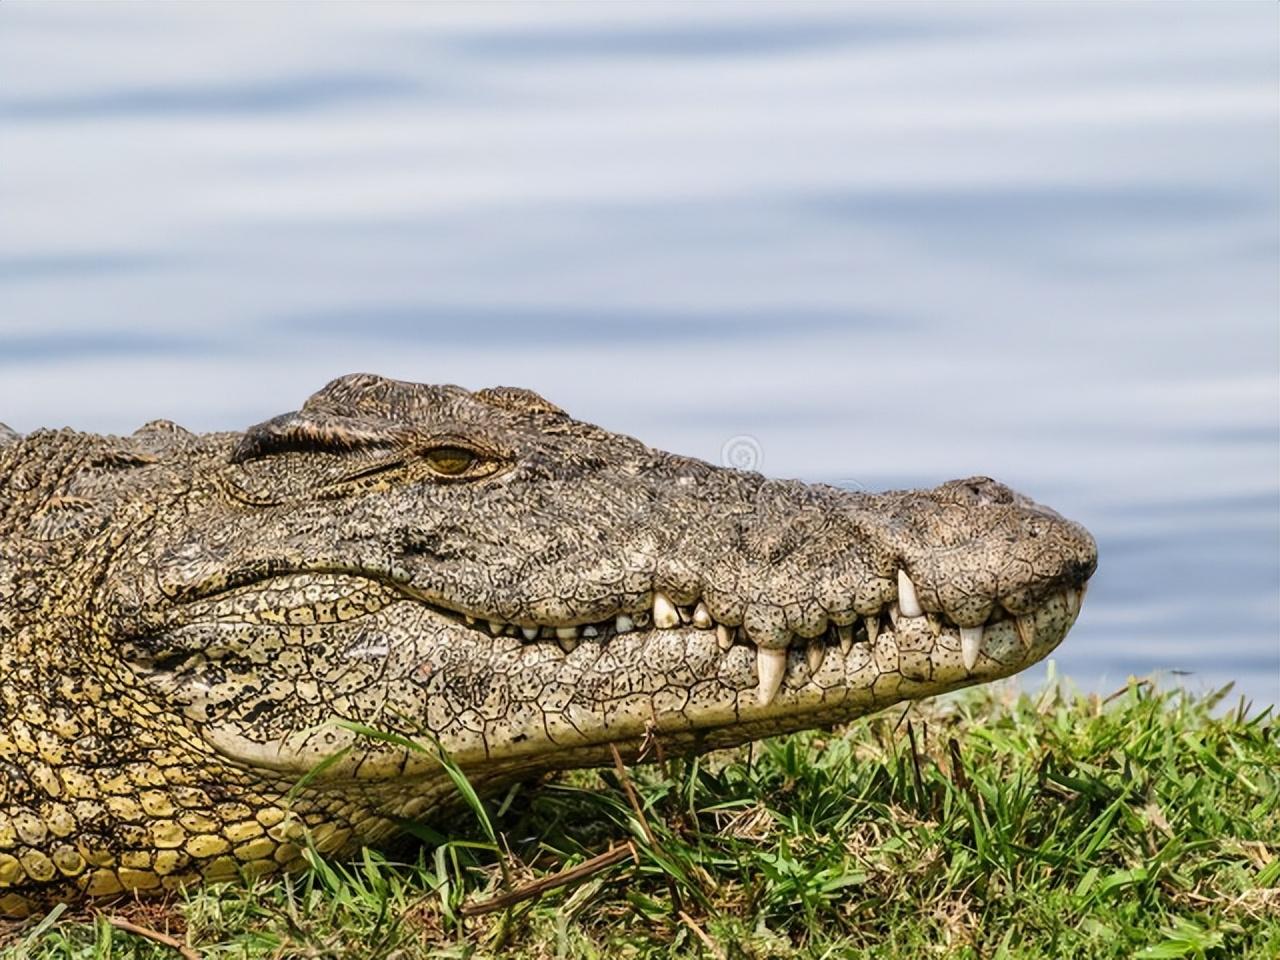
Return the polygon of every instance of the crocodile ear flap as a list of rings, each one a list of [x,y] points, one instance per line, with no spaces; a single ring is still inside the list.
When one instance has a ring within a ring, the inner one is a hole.
[[[238,463],[282,453],[301,452],[340,454],[360,449],[404,446],[411,439],[411,432],[402,425],[390,421],[366,417],[356,418],[300,411],[282,415],[248,429],[232,454],[231,462]]]

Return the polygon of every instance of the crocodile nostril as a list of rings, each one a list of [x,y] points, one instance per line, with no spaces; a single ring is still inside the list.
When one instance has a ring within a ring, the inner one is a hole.
[[[970,506],[983,506],[1004,505],[1014,503],[1017,495],[1007,486],[988,477],[980,476],[951,481],[939,487],[939,492],[945,491],[946,498],[952,502]]]
[[[976,497],[980,497],[984,495],[986,486],[991,482],[989,478],[984,478],[977,481],[971,481],[966,485],[969,492]]]

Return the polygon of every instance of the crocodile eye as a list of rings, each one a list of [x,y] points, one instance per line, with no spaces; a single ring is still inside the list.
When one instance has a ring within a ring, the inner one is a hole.
[[[479,458],[473,452],[460,447],[452,446],[443,446],[431,449],[425,452],[424,456],[428,464],[433,470],[441,475],[455,477],[463,474],[470,470]]]

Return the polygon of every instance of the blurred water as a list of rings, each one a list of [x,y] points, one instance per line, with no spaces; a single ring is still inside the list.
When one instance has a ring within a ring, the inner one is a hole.
[[[1277,8],[1273,5],[481,5],[3,6],[0,10],[0,418],[22,431],[49,424],[123,433],[158,415],[201,429],[240,427],[291,408],[330,377],[359,368],[415,380],[531,386],[579,416],[712,461],[730,436],[754,437],[766,472],[880,488],[991,473],[1087,524],[1099,537],[1102,564],[1080,623],[1058,655],[1060,671],[1099,691],[1154,669],[1197,688],[1233,680],[1258,701],[1280,702],[1280,411]]]

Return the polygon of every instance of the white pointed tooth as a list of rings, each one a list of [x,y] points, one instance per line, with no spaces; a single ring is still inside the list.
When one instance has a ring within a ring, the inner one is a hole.
[[[692,608],[685,606],[677,606],[677,612],[682,624],[687,624],[691,622],[693,613]]]
[[[526,640],[532,641],[538,638],[539,628],[535,626],[526,626],[520,628],[522,634]]]
[[[757,699],[760,706],[768,706],[774,699],[781,686],[786,667],[787,649],[772,649],[760,647],[757,650],[757,668],[758,676]]]
[[[896,628],[899,618],[901,614],[898,606],[896,603],[889,606],[889,614],[892,625]]]
[[[562,650],[567,654],[572,652],[578,646],[579,641],[576,635],[566,636],[561,630],[557,630],[557,641]]]
[[[898,605],[902,613],[909,617],[918,617],[924,614],[919,602],[914,584],[904,569],[898,568]]]
[[[806,661],[811,676],[817,673],[825,659],[826,649],[820,638],[814,638],[809,641],[806,650]]]
[[[616,616],[615,625],[615,629],[617,633],[621,634],[629,632],[635,629],[635,624],[631,617],[624,614],[620,614]]]
[[[704,602],[699,601],[694,610],[692,616],[692,621],[695,626],[700,629],[710,629],[714,623],[709,611]]]
[[[726,652],[731,649],[733,642],[733,630],[723,624],[716,624],[716,636],[719,649]]]
[[[933,613],[926,613],[926,618],[931,632],[934,637],[938,637],[942,634],[943,625],[941,617]]]
[[[506,625],[500,621],[490,620],[486,622],[492,635],[497,636],[502,634],[505,629]]]
[[[654,594],[653,609],[653,621],[656,628],[667,629],[677,626],[680,621],[679,614],[671,600],[664,594],[658,591]]]
[[[863,617],[869,643],[875,643],[879,633],[879,618],[877,614]]]
[[[465,622],[470,626],[474,626],[476,623],[476,618],[472,615],[468,614],[464,614]]]
[[[582,627],[581,634],[584,637],[597,637],[599,632],[596,626],[589,624]]]
[[[1034,614],[1014,617],[1016,630],[1023,647],[1029,651],[1034,645],[1037,638],[1037,633]]]
[[[961,627],[960,632],[962,652],[962,657],[966,670],[972,671],[977,661],[981,648],[984,631],[983,625],[975,627]]]
[[[556,636],[559,640],[571,639],[576,639],[578,635],[578,628],[575,626],[563,626],[555,628]]]
[[[852,624],[841,625],[837,624],[837,631],[840,647],[842,654],[847,655],[851,650],[853,643],[853,628]]]

